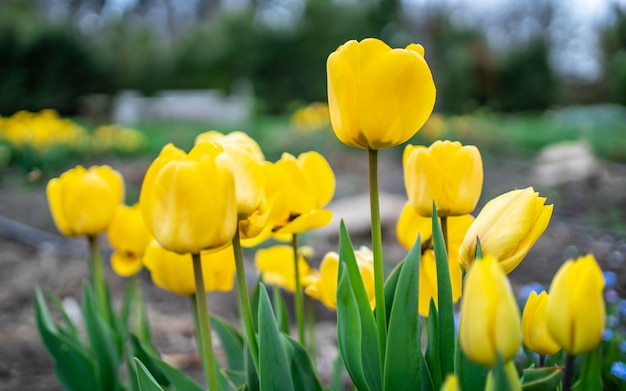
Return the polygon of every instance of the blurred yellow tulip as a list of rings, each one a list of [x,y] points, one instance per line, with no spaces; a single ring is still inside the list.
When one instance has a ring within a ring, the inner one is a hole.
[[[404,49],[392,49],[381,40],[370,38],[361,41],[351,40],[342,45],[327,58],[327,78],[328,98],[331,121],[335,134],[342,143],[355,147],[376,150],[398,145],[408,140],[419,130],[429,117],[434,107],[436,91],[431,72],[424,58],[424,50],[421,45],[411,44]]]
[[[191,254],[179,254],[165,250],[157,241],[153,240],[148,245],[144,254],[144,264],[151,273],[154,284],[163,289],[176,294],[189,296],[195,293],[194,269]],[[234,257],[233,247],[229,246],[216,251],[201,251],[201,258],[205,291],[230,291],[233,287],[236,269]]]
[[[264,282],[283,288],[291,292],[295,292],[295,273],[293,247],[286,245],[278,245],[272,247],[261,249],[256,252],[255,259],[255,267],[262,273]],[[311,247],[301,247],[299,250],[298,265],[300,280],[305,281],[306,276],[312,272],[304,256],[312,253]]]
[[[524,189],[511,191],[495,198],[487,203],[469,228],[459,249],[461,262],[466,270],[470,267],[474,259],[478,238],[481,244],[482,252],[491,254],[498,259],[503,269],[507,274],[516,268],[547,227],[551,217],[553,205],[545,205],[546,198],[541,197],[531,187]]]
[[[123,202],[125,190],[123,179],[119,173],[108,166],[93,166],[88,169],[78,166],[63,173],[60,177],[51,179],[47,186],[47,196],[50,209],[53,219],[59,231],[65,236],[95,235],[107,229],[113,218],[116,207]]]
[[[520,313],[509,282],[504,272],[494,257],[488,254],[484,258],[473,263],[466,276],[460,313],[459,340],[464,353],[472,361],[482,365],[493,367],[496,362],[497,355],[500,354],[505,362],[512,360],[521,345],[522,338],[521,334]]]
[[[603,293],[605,282],[600,268],[594,256],[590,254],[579,258],[575,261],[570,259],[562,265],[555,275],[550,286],[547,304],[547,324],[548,330],[553,339],[568,353],[573,355],[590,351],[600,344],[606,321],[605,304]]]
[[[236,145],[244,148],[256,158],[260,162],[264,161],[265,159],[263,152],[257,142],[246,133],[241,131],[235,131],[225,134],[215,130],[211,130],[198,135],[195,140],[195,144],[198,144],[202,142],[216,142],[222,145]]]
[[[123,277],[127,277],[135,274],[140,271],[143,265],[142,260],[145,248],[152,239],[143,219],[143,216],[139,204],[134,204],[133,206],[119,205],[115,211],[113,220],[107,230],[107,235],[111,246],[113,247],[114,251],[111,257],[111,264],[114,271],[119,275]]]
[[[524,307],[522,318],[522,332],[524,344],[531,350],[536,353],[542,355],[551,355],[559,351],[561,348],[550,335],[547,326],[547,306],[548,296],[545,290],[538,295],[534,290],[529,296]]]
[[[327,308],[336,309],[337,283],[339,263],[339,255],[334,252],[329,252],[324,257],[320,265],[319,273],[315,274],[309,274],[303,281],[303,285],[306,286],[305,293],[311,297],[320,300]],[[359,269],[371,307],[375,307],[374,275],[373,254],[371,250],[365,247],[361,247],[360,249],[355,251],[355,255]]]
[[[465,215],[473,212],[480,197],[483,183],[483,169],[481,156],[479,150],[473,145],[463,146],[460,142],[435,141],[430,147],[407,145],[403,156],[404,176],[406,191],[410,202],[418,214],[427,217],[432,216],[433,202],[435,200],[438,217],[457,216]]]
[[[180,254],[197,253],[203,250],[220,248],[230,244],[237,228],[237,205],[235,191],[235,182],[232,171],[232,160],[219,144],[205,142],[195,146],[188,154],[170,144],[165,146],[149,168],[145,176],[140,195],[140,203],[145,221],[154,238],[166,249]]]
[[[461,390],[458,383],[458,378],[453,374],[448,374],[445,380],[440,389],[440,391],[459,391]]]

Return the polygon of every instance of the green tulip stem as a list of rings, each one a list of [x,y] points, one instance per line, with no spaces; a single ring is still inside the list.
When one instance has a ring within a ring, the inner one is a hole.
[[[570,391],[572,385],[574,366],[574,360],[575,356],[568,353],[566,355],[564,372],[563,376],[562,385],[562,391]]]
[[[447,253],[449,257],[448,238],[448,223],[447,216],[443,216],[439,219],[441,219],[441,226],[444,242],[444,246],[446,250],[446,255]]]
[[[317,353],[316,337],[315,332],[315,309],[313,300],[309,297],[305,296],[304,300],[305,304],[305,319],[307,326],[307,340],[308,344],[307,349],[312,362],[315,368],[316,363]]]
[[[379,341],[379,347],[381,359],[381,373],[385,360],[387,329],[384,289],[384,277],[382,247],[382,236],[380,218],[379,202],[378,179],[377,171],[378,171],[378,150],[368,149],[369,171],[369,184],[370,202],[371,224],[372,247],[374,262],[374,274],[376,305],[376,316]]]
[[[149,326],[144,297],[138,286],[138,278],[136,273],[129,278],[130,287],[132,290],[133,310],[133,314],[135,325],[135,331],[140,339],[144,341],[151,341],[150,327]]]
[[[237,229],[235,235],[232,240],[235,261],[236,265],[237,285],[240,312],[246,333],[248,345],[250,349],[256,370],[259,371],[259,350],[252,315],[243,260],[243,254],[240,239],[239,231]]]
[[[295,289],[294,293],[295,299],[295,306],[297,323],[298,331],[298,340],[302,346],[306,346],[304,315],[303,300],[300,277],[299,268],[299,261],[297,233],[292,234],[292,246],[294,257],[295,285]]]
[[[98,244],[97,235],[89,235],[88,237],[90,254],[90,260],[89,267],[90,275],[97,299],[100,314],[104,320],[108,323],[110,322],[109,309],[108,311],[109,301],[107,295],[107,291],[102,264],[102,260]]]
[[[200,353],[209,391],[219,391],[215,358],[213,350],[210,322],[207,305],[202,269],[201,257],[199,253],[194,253],[192,256],[194,272],[195,286],[196,315],[198,328],[196,330],[201,348]]]

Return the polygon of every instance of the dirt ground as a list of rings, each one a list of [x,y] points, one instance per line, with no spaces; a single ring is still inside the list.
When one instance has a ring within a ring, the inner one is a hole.
[[[60,297],[70,311],[79,308],[82,279],[87,276],[86,247],[82,241],[63,240],[57,235],[47,207],[44,183],[29,184],[24,174],[15,168],[4,171],[0,184],[0,390],[52,391],[61,389],[55,377],[51,361],[45,350],[33,325],[33,292],[35,285],[50,290]],[[626,231],[620,229],[619,219],[626,216],[626,166],[601,161],[602,171],[592,179],[572,182],[555,187],[534,187],[556,207],[548,229],[524,261],[510,276],[515,288],[534,281],[546,285],[563,260],[593,251],[605,270],[616,272],[618,279],[618,291],[623,298],[626,292]],[[147,297],[157,347],[168,359],[198,378],[202,370],[194,353],[193,331],[188,299],[160,291],[151,284],[149,274],[145,271],[141,273],[140,284]],[[383,213],[385,252],[393,262],[399,260],[405,252],[395,242],[394,213],[398,214],[404,197],[401,170],[397,156],[380,154],[381,189],[396,202]],[[485,158],[485,182],[481,205],[487,200],[506,191],[532,185],[533,162]],[[363,192],[366,186],[366,159],[355,160],[345,156],[329,156],[329,160],[338,178],[336,204],[343,200],[348,209],[357,207],[350,199]],[[319,329],[320,371],[326,371],[337,351],[333,339],[333,314],[319,306]],[[130,192],[136,195],[149,160],[109,160],[109,164],[123,173]],[[236,301],[232,293],[209,294],[209,309],[237,323]],[[315,252],[318,261],[326,250],[332,249],[337,240],[324,231],[323,235],[307,237],[312,245],[322,247]],[[127,283],[107,268],[106,277],[116,300],[120,298]],[[356,236],[355,242],[368,243],[367,235]],[[349,214],[350,210],[334,210],[337,215]],[[360,214],[367,215],[369,210],[365,209]]]

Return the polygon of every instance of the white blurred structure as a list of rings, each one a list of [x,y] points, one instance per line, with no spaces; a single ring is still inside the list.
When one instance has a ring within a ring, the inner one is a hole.
[[[126,125],[131,125],[140,121],[151,120],[195,120],[227,125],[237,125],[246,123],[251,119],[252,111],[252,95],[248,89],[239,89],[238,93],[228,96],[217,90],[165,90],[152,97],[144,97],[134,90],[123,91],[113,100],[111,116],[114,123]]]

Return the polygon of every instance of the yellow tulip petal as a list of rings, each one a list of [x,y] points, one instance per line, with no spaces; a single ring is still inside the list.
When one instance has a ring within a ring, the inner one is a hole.
[[[133,275],[140,271],[143,265],[142,258],[138,257],[132,256],[130,254],[118,251],[115,251],[111,257],[111,265],[115,273],[122,277],[129,277]]]

